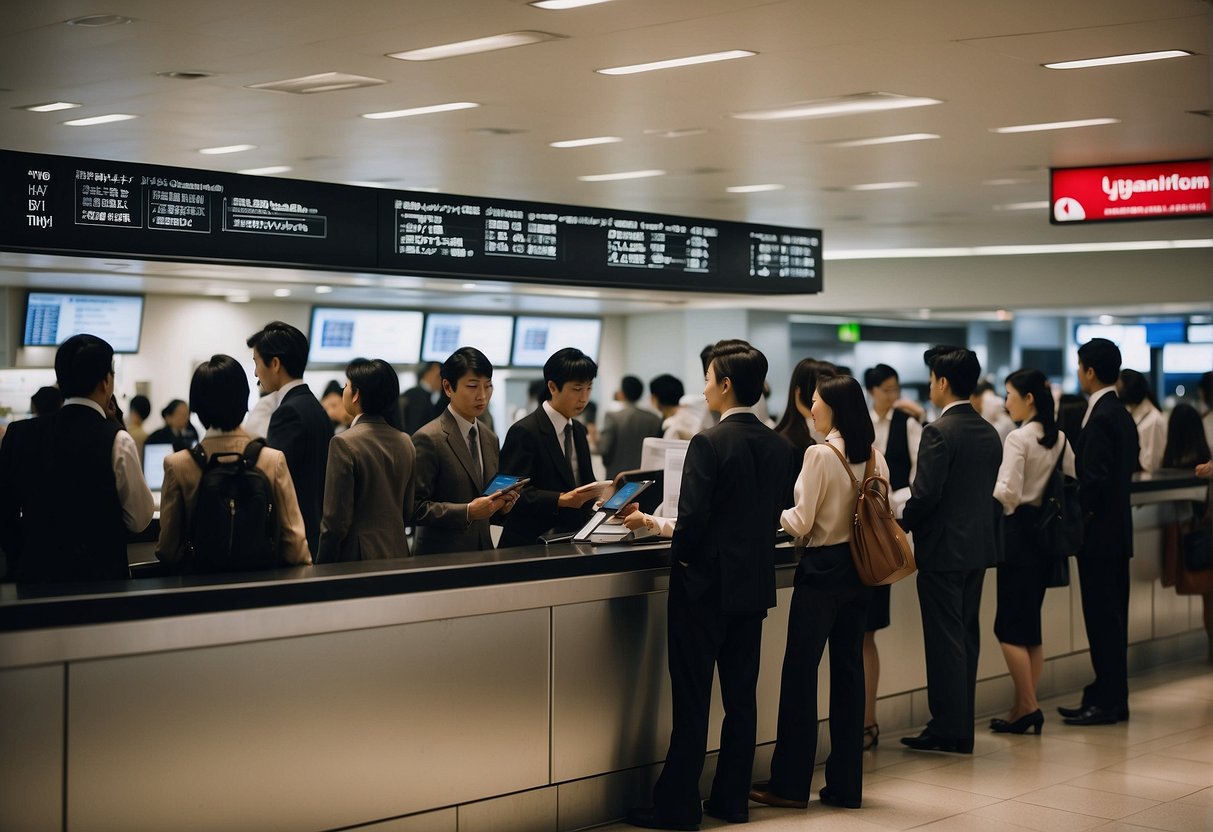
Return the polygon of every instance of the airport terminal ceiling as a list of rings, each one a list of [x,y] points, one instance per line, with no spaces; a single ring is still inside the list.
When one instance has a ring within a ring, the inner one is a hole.
[[[114,0],[99,8],[49,1],[8,8],[0,30],[0,142],[6,149],[405,189],[424,190],[823,229],[826,254],[824,295],[793,299],[795,310],[844,309],[850,302],[837,280],[904,274],[907,261],[867,259],[884,251],[1037,245],[1158,242],[1187,247],[1213,245],[1210,219],[1050,226],[1048,174],[1052,167],[1208,158],[1213,142],[1210,81],[1211,7],[1206,0],[1088,0],[986,4],[947,0],[900,4],[866,0],[763,2],[759,0],[616,0],[565,10],[543,10],[520,0],[362,0],[347,14],[323,2],[204,3]],[[317,282],[335,287],[327,300],[377,304],[627,313],[681,306],[737,304],[739,299],[687,293],[557,289],[421,278],[5,253],[0,256],[0,284],[198,295],[237,292],[264,299],[283,287],[308,302]],[[1137,297],[1117,293],[1108,303],[1201,306],[1190,269],[1209,269],[1209,249],[1195,249],[1147,253],[1163,275]],[[507,33],[553,35],[542,42],[431,60],[393,54]],[[966,258],[973,273],[1015,274],[1006,261],[1022,259],[1027,272],[1078,257],[1093,276],[1099,260],[1119,253]],[[1044,63],[1157,50],[1192,53],[1165,60],[1079,69],[1049,70]],[[921,106],[821,117],[765,118],[795,104],[866,107],[913,100]],[[633,74],[602,74],[603,69],[737,50],[732,59]],[[1104,122],[1067,129],[1005,133],[1002,128],[1086,119]],[[135,116],[100,124],[63,124],[106,115]],[[36,113],[27,107],[57,103],[80,106]],[[443,105],[446,110],[367,119]],[[295,93],[262,86],[291,80]]]

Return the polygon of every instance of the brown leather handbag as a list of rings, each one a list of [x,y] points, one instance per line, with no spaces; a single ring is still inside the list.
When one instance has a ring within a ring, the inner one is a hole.
[[[843,464],[857,491],[856,507],[854,511],[850,544],[851,555],[861,582],[869,587],[893,584],[917,570],[912,548],[905,533],[896,520],[889,501],[890,485],[888,479],[875,474],[876,449],[873,448],[867,462],[862,483],[856,479],[846,458],[837,448],[827,443]]]

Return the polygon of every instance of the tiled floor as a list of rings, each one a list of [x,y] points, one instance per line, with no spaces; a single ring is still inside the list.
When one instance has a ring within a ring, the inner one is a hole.
[[[750,827],[766,832],[878,832],[913,829],[925,832],[1085,832],[1092,829],[1102,832],[1213,832],[1213,667],[1202,662],[1167,666],[1131,679],[1131,721],[1113,726],[1065,727],[1055,709],[1058,704],[1074,704],[1076,696],[1042,702],[1047,719],[1041,736],[996,735],[984,730],[986,719],[980,722],[974,756],[913,752],[898,744],[896,736],[882,736],[880,746],[868,754],[862,810],[833,809],[813,801],[807,810],[780,810],[751,804]],[[727,825],[706,817],[703,829],[719,828]],[[823,774],[819,767],[814,780],[814,799]],[[613,832],[633,829],[623,824],[603,828]]]

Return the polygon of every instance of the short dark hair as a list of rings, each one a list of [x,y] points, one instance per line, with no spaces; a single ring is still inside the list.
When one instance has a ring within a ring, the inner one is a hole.
[[[1178,403],[1172,411],[1168,421],[1167,438],[1162,459],[1163,468],[1189,467],[1210,460],[1210,450],[1206,441],[1200,414],[1194,407],[1185,403]]]
[[[58,388],[51,386],[42,386],[31,397],[31,410],[35,416],[44,416],[59,410],[62,406],[64,397]]]
[[[544,383],[555,383],[557,391],[564,389],[564,385],[570,381],[583,382],[590,382],[596,377],[598,368],[594,361],[577,348],[568,347],[558,350],[547,359],[543,368]]]
[[[1005,380],[1005,384],[1015,389],[1020,396],[1026,399],[1029,394],[1033,396],[1033,404],[1037,415],[1028,421],[1040,422],[1043,430],[1043,435],[1038,444],[1051,449],[1057,442],[1059,428],[1054,413],[1054,404],[1047,377],[1042,371],[1031,368],[1024,368],[1010,374]]]
[[[881,363],[865,371],[863,383],[865,388],[870,391],[879,387],[891,378],[899,382],[899,376],[896,370],[889,365]]]
[[[359,394],[359,401],[362,411],[367,414],[387,417],[389,411],[398,408],[398,399],[400,395],[399,378],[392,366],[382,359],[355,358],[347,366],[345,371],[353,390]]]
[[[493,374],[494,368],[491,362],[485,354],[478,349],[470,346],[463,346],[454,351],[441,366],[440,375],[442,380],[448,382],[453,390],[457,388],[459,380],[469,373],[491,379]]]
[[[335,394],[339,396],[343,396],[343,386],[338,380],[334,379],[327,383],[320,398],[322,399],[326,398],[330,395]]]
[[[946,379],[953,394],[961,398],[968,398],[972,393],[980,376],[981,370],[980,362],[974,352],[962,347],[943,345],[938,345],[927,350],[924,354],[924,361],[937,379]]]
[[[652,396],[656,398],[659,405],[669,407],[678,405],[685,392],[684,384],[677,378],[669,374],[662,374],[652,379],[649,384],[649,390]]]
[[[984,395],[985,392],[996,392],[994,387],[990,380],[982,379],[979,380],[970,394],[970,397],[978,395]]]
[[[816,389],[817,394],[833,413],[833,427],[837,429],[844,439],[848,461],[854,463],[866,462],[870,456],[875,437],[874,428],[859,381],[848,375],[820,376]]]
[[[145,420],[150,417],[151,409],[151,403],[147,396],[141,395],[136,395],[130,399],[128,407],[129,411],[138,415]]]
[[[257,352],[264,363],[269,364],[275,356],[280,360],[285,371],[293,379],[301,378],[305,370],[309,352],[309,343],[307,337],[297,328],[281,321],[273,321],[266,324],[263,329],[248,338],[246,344]]]
[[[189,394],[190,408],[198,417],[205,428],[213,427],[226,431],[233,430],[241,424],[247,412],[250,389],[248,377],[245,370],[235,358],[225,354],[215,354],[207,361],[197,367],[192,377]]]
[[[761,397],[768,368],[768,363],[764,354],[746,341],[738,339],[721,340],[712,346],[711,363],[715,365],[715,372],[718,383],[726,378],[730,380],[738,403],[745,406],[753,406]]]
[[[1111,385],[1117,381],[1122,362],[1121,352],[1116,344],[1108,339],[1100,338],[1093,338],[1078,348],[1078,357],[1082,366],[1093,370],[1098,380],[1105,385]]]
[[[620,388],[626,399],[630,402],[635,403],[641,398],[644,392],[644,383],[638,378],[631,375],[627,375],[622,378]]]
[[[1119,372],[1120,395],[1125,404],[1136,405],[1147,399],[1154,403],[1154,399],[1150,392],[1148,379],[1139,371],[1131,369],[1124,369]]]
[[[436,367],[441,368],[441,363],[434,361],[427,361],[417,364],[415,370],[415,374],[419,379],[428,373],[432,369]]]
[[[701,364],[703,369],[703,373],[706,378],[707,371],[713,357],[714,344],[708,344],[701,350],[700,354]]]
[[[170,416],[181,406],[189,406],[185,401],[178,399],[173,399],[162,409],[160,414],[163,419],[167,421]]]
[[[544,380],[540,379],[535,379],[528,383],[528,398],[533,399],[537,402],[541,403],[550,399],[550,393]]]
[[[98,337],[90,334],[78,334],[67,339],[58,349],[55,359],[55,372],[58,386],[65,399],[73,397],[88,397],[113,371],[113,349],[109,343]]]

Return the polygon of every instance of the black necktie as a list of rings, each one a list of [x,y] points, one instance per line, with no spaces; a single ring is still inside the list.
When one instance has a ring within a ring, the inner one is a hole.
[[[570,420],[564,430],[564,454],[572,470],[575,484],[578,481],[577,458],[573,440],[573,426]]]
[[[476,473],[478,483],[483,479],[483,471],[478,443],[476,426],[473,424],[468,433],[468,445],[474,469]]]

